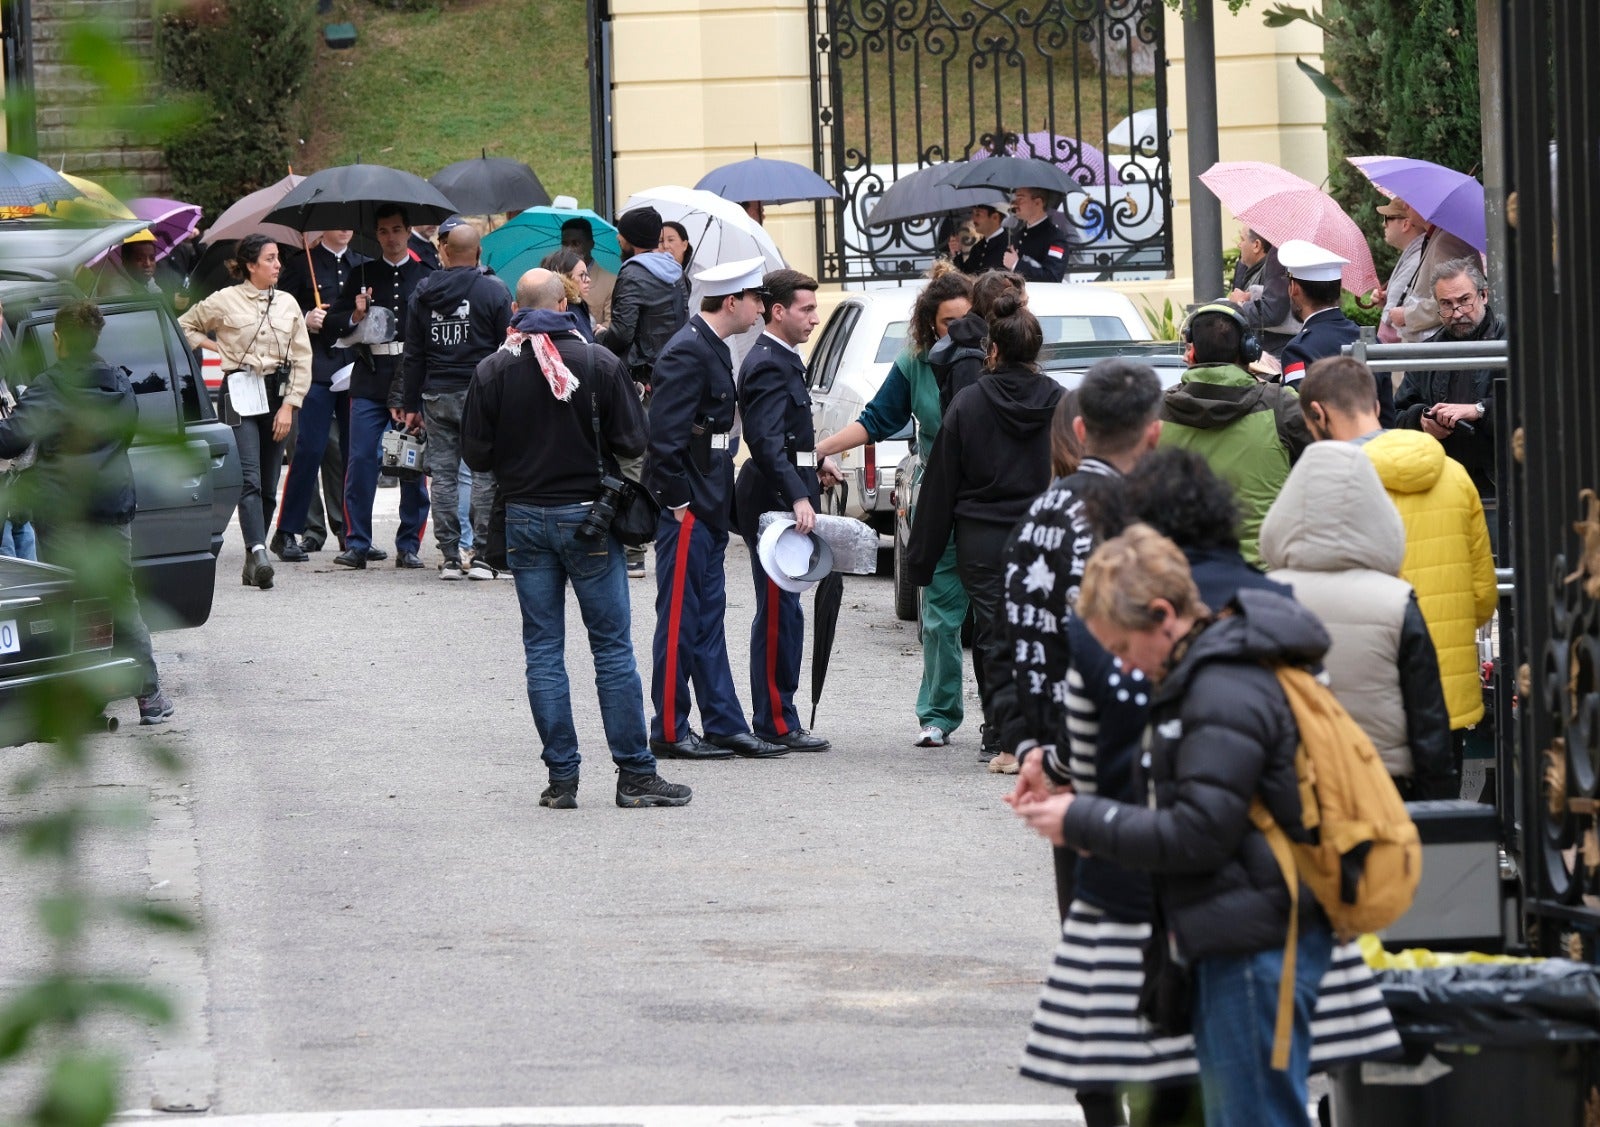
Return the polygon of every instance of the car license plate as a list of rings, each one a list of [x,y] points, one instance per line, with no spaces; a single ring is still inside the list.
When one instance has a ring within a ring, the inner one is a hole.
[[[13,654],[19,652],[21,648],[20,636],[15,620],[0,621],[0,654]]]

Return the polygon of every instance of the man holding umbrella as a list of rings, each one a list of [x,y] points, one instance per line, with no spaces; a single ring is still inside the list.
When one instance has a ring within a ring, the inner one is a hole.
[[[1024,224],[1024,230],[1003,256],[1004,268],[1020,272],[1026,280],[1037,282],[1062,282],[1071,257],[1073,239],[1051,193],[1037,187],[1019,187],[1013,191],[1013,206],[1018,219]]]
[[[697,276],[704,293],[700,311],[670,340],[657,359],[650,422],[648,485],[663,508],[655,543],[658,588],[653,656],[651,749],[660,758],[720,759],[735,755],[766,758],[786,755],[790,748],[763,740],[749,730],[732,680],[725,640],[726,584],[724,561],[732,515],[733,486],[731,430],[738,400],[728,339],[753,327],[763,310],[763,258],[753,258],[711,267]],[[689,726],[691,680],[704,726],[704,740]]]
[[[355,266],[325,321],[342,337],[363,323],[372,308],[387,309],[395,322],[393,332],[384,334],[388,339],[357,344],[350,383],[350,433],[345,488],[346,548],[334,561],[336,565],[363,570],[369,562],[385,559],[388,553],[372,547],[372,513],[378,479],[382,436],[391,424],[401,421],[398,372],[410,296],[432,270],[408,251],[411,230],[407,211],[396,204],[377,208],[375,234],[382,256]],[[425,482],[421,478],[401,481],[400,526],[396,540],[396,567],[420,568],[419,548],[430,505]]]

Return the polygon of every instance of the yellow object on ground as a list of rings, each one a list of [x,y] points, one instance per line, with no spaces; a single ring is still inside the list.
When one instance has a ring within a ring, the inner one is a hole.
[[[1364,934],[1357,939],[1364,959],[1373,970],[1412,970],[1473,964],[1513,964],[1539,962],[1543,959],[1469,952],[1437,952],[1420,948],[1410,948],[1394,953],[1385,950],[1380,939],[1375,934]]]

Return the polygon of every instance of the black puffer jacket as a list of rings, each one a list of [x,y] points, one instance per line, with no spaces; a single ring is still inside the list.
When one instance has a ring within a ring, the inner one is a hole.
[[[1268,662],[1315,663],[1326,652],[1330,639],[1316,618],[1291,599],[1259,590],[1241,590],[1227,614],[1198,634],[1160,684],[1151,703],[1149,747],[1139,766],[1144,791],[1154,796],[1154,808],[1084,795],[1072,803],[1064,820],[1066,844],[1154,873],[1156,893],[1183,957],[1194,959],[1282,948],[1286,935],[1290,900],[1281,873],[1264,837],[1251,824],[1248,812],[1252,797],[1259,793],[1277,822],[1297,834],[1302,812],[1293,765],[1298,736],[1292,713]],[[1302,923],[1308,927],[1321,915],[1314,898],[1302,889]]]

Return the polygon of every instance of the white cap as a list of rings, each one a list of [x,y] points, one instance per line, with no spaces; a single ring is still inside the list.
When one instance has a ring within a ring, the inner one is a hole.
[[[832,570],[833,559],[831,546],[815,532],[808,534],[799,533],[792,518],[782,518],[769,524],[758,540],[757,550],[758,558],[765,572],[780,589],[793,593],[803,593]]]
[[[757,257],[710,266],[696,275],[694,281],[703,288],[705,296],[718,297],[736,294],[746,290],[761,289],[765,272],[765,259]]]
[[[1304,240],[1295,239],[1284,242],[1277,248],[1279,261],[1289,275],[1297,280],[1313,282],[1335,282],[1341,280],[1343,268],[1350,264],[1348,260],[1326,249]]]

